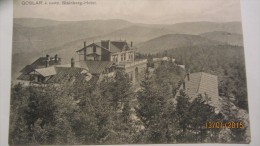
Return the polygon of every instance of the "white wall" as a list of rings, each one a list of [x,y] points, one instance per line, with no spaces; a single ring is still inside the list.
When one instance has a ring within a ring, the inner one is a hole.
[[[93,52],[93,47],[87,47],[89,48],[85,48],[87,49],[86,52],[88,54],[94,53]],[[96,54],[102,55],[101,54],[101,48],[100,47],[96,47]]]

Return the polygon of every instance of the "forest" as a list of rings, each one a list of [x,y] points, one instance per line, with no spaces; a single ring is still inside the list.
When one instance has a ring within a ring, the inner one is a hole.
[[[220,95],[229,98],[237,106],[248,111],[247,85],[246,84],[246,73],[244,55],[244,48],[240,46],[226,45],[210,45],[208,46],[204,45],[202,46],[182,47],[168,50],[160,53],[154,54],[139,54],[137,58],[151,58],[155,58],[167,56],[174,58],[176,63],[179,64],[185,65],[186,70],[191,73],[196,72],[206,72],[218,76],[219,83],[219,91]]]
[[[58,86],[53,85],[33,86],[25,86],[21,84],[12,85],[11,92],[10,126],[9,135],[9,144],[106,144],[136,144],[159,143],[182,143],[221,142],[240,142],[245,143],[246,135],[245,137],[246,126],[242,129],[211,129],[205,128],[206,121],[240,121],[236,116],[224,116],[224,114],[216,114],[213,107],[205,102],[205,99],[199,94],[192,102],[183,90],[176,98],[176,103],[171,102],[185,75],[185,71],[172,62],[162,62],[158,68],[151,70],[149,67],[140,78],[140,85],[134,86],[129,77],[123,70],[118,70],[114,77],[109,77],[99,80],[96,76],[87,82],[75,82],[72,84],[64,83]],[[247,110],[246,93],[246,87],[243,54],[242,48],[231,46],[224,46],[228,48],[223,49],[223,45],[210,48],[180,48],[172,50],[159,54],[155,54],[154,57],[167,55],[176,58],[177,63],[186,65],[190,72],[205,71],[218,75],[220,79],[220,91],[221,95],[229,98],[234,98],[233,102],[238,106]],[[139,58],[145,57],[149,58],[153,55],[140,55]]]

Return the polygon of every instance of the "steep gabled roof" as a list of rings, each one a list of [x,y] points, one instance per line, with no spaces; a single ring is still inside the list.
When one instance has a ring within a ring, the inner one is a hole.
[[[135,49],[135,47],[130,47],[128,43],[125,41],[120,41],[122,40],[118,41],[111,41],[110,46],[110,50],[112,53],[119,52],[124,50],[128,50]]]
[[[30,80],[30,75],[28,74],[36,69],[45,68],[46,66],[46,57],[40,57],[31,64],[24,67],[20,72],[23,73],[16,79],[21,80]],[[59,57],[57,62],[52,58],[50,56],[49,65],[50,66],[60,65],[61,63],[60,59]]]
[[[33,70],[38,73],[44,77],[51,76],[56,74],[56,70],[54,66],[50,67],[37,69]]]
[[[114,63],[115,62],[107,61],[80,61],[80,66],[84,68],[87,68],[91,74],[100,74],[108,68],[110,68]]]
[[[94,45],[101,48],[113,53],[119,52],[124,50],[125,48],[125,50],[134,49],[134,47],[130,47],[126,41],[121,41],[122,40],[118,41],[110,41],[110,47],[109,51],[108,48],[101,45],[101,42],[92,43],[87,46],[80,49],[75,52],[79,52],[83,50],[88,47],[92,47]]]
[[[30,65],[25,66],[20,72],[24,73],[22,74],[27,74],[35,69],[41,68],[45,68],[46,62],[46,60],[47,62],[46,57],[41,57],[39,58]],[[49,62],[49,66],[58,65],[62,64],[61,63],[60,61],[56,62],[55,60],[50,59]]]
[[[47,81],[44,82],[47,83],[57,83],[76,82],[81,82],[88,81],[92,77],[90,73],[89,73],[87,69],[78,67],[70,67],[70,66],[66,64],[67,65],[56,65],[45,68],[39,68],[33,69],[33,67],[29,66],[31,65],[27,66],[28,70],[26,70],[26,73],[22,73],[17,79],[19,80],[23,80],[30,81],[30,75],[32,74],[36,74],[40,75],[44,77],[49,77]],[[34,61],[34,65],[36,64],[38,65],[36,60],[36,63]],[[30,72],[28,72],[29,70],[30,68]],[[38,67],[37,66],[33,66],[36,67]],[[38,61],[40,60],[39,58]]]
[[[85,49],[89,47],[90,47],[94,46],[99,47],[105,50],[110,52],[108,49],[101,46],[100,43],[92,43],[88,45],[89,46],[84,47],[81,49],[76,51],[76,52],[80,52]]]
[[[35,68],[37,68],[32,65],[27,65],[19,72],[21,72],[25,74],[30,72],[34,70]]]
[[[219,103],[218,84],[218,80],[217,76],[203,72],[197,72],[189,75],[190,77],[189,81],[187,76],[185,79],[185,93],[186,93],[190,96],[188,97],[196,98],[198,94],[206,95],[204,94],[206,93],[211,100],[209,103],[216,107],[219,107]]]
[[[24,73],[28,73],[39,67],[39,66],[43,66],[44,68],[46,61],[46,57],[41,57],[39,58],[30,65],[25,66],[20,72]]]
[[[56,70],[56,74],[50,78],[47,82],[48,83],[57,83],[68,82],[72,81],[75,82],[79,82],[86,81],[87,76],[89,76],[89,74],[87,74],[87,70],[83,68],[71,67],[57,67],[55,68]]]
[[[120,52],[122,50],[120,49],[113,44],[111,42],[110,47],[110,51],[113,53]]]
[[[119,49],[121,50],[125,49],[129,49],[129,47],[126,41],[111,41],[111,43]]]
[[[21,74],[17,79],[17,80],[21,80],[28,81],[30,80],[30,75],[28,74]]]

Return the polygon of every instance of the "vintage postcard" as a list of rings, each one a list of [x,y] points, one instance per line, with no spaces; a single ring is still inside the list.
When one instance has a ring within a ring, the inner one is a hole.
[[[40,144],[55,145],[76,145],[135,144],[217,143],[250,143],[250,129],[243,38],[240,5],[240,0],[104,0],[14,0],[12,67],[12,75],[9,138],[9,145],[36,145]]]

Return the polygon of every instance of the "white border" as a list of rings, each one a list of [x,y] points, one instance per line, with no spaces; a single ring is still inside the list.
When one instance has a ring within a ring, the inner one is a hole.
[[[248,85],[249,108],[250,116],[251,138],[250,145],[259,146],[260,144],[260,0],[241,0],[242,21],[243,27],[245,47],[246,64]],[[12,25],[13,11],[12,1],[8,0],[0,0],[0,82],[0,133],[1,131],[0,140],[0,145],[3,146],[8,145],[8,134],[9,104],[10,90],[11,68],[12,29]],[[174,146],[179,146],[194,145],[192,144],[174,144]],[[218,144],[201,144],[206,146],[211,145],[220,145]],[[224,145],[232,145],[230,144],[221,144]],[[245,144],[239,145],[241,146]]]
[[[11,66],[12,36],[12,24],[13,10],[12,1],[4,0],[0,0],[0,124],[0,133],[1,131],[0,140],[0,145],[3,146],[7,146],[8,144],[8,138],[9,120],[10,94],[11,71]]]
[[[241,4],[242,20],[243,28],[244,44],[245,52],[247,80],[248,91],[249,109],[250,118],[251,142],[250,146],[251,145],[259,146],[260,144],[260,89],[260,36],[260,1],[258,0],[241,0]]]

